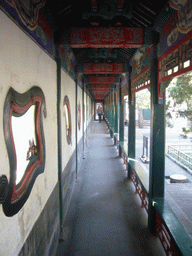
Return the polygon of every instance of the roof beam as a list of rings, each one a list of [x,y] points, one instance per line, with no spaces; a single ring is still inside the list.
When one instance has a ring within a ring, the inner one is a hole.
[[[143,28],[121,27],[101,27],[93,28],[95,27],[86,28],[72,27],[74,28],[70,28],[69,35],[70,46],[73,48],[100,48],[104,47],[113,48],[126,48],[128,47],[137,48],[142,46],[144,41],[144,32]]]
[[[124,0],[118,0],[117,3],[117,10],[121,12],[123,11]]]
[[[83,66],[83,74],[120,74],[124,72],[124,67],[123,63],[84,63]]]
[[[109,84],[116,83],[117,81],[117,80],[116,76],[91,76],[89,77],[88,78],[88,83],[91,84]]]

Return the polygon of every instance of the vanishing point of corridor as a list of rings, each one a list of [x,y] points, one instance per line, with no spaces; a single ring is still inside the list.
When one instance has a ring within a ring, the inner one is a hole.
[[[103,122],[93,122],[90,131],[85,154],[85,158],[80,169],[64,226],[64,240],[58,245],[57,255],[92,255],[116,255],[145,256],[150,255],[152,256],[165,255],[159,240],[155,237],[149,234],[147,227],[147,215],[145,211],[141,206],[140,200],[135,191],[132,182],[127,179],[127,172],[122,160],[118,155],[118,153],[108,132],[107,125]]]

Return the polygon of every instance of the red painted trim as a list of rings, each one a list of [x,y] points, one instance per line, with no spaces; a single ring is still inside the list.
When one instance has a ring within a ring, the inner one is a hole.
[[[102,76],[94,77],[96,76],[92,76],[88,78],[88,83],[91,84],[109,84],[116,83],[116,77],[114,76]]]
[[[186,68],[184,68],[172,74],[162,78],[162,79],[159,80],[159,84],[167,80],[172,79],[176,77],[189,72],[192,71],[192,65]]]
[[[81,125],[81,108],[79,104],[78,109],[78,127],[80,131]]]
[[[83,66],[83,73],[86,74],[119,74],[123,73],[124,70],[123,65],[122,63],[84,63]]]
[[[66,102],[65,103],[67,107],[68,112],[69,124],[69,129],[67,138],[70,140],[71,138],[71,116],[69,104],[70,103]]]
[[[142,90],[147,88],[151,86],[150,82],[149,84],[139,88],[131,92],[134,93],[135,93]]]

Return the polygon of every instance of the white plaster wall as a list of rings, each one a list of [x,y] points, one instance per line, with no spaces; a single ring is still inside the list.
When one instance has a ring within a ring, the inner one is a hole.
[[[37,177],[29,198],[22,209],[15,216],[7,218],[4,214],[1,205],[0,208],[0,255],[16,256],[19,252],[22,246],[51,193],[57,181],[57,129],[56,94],[56,62],[48,55],[19,28],[1,11],[0,12],[0,84],[0,154],[1,158],[0,163],[0,175],[5,174],[9,179],[9,164],[7,152],[4,139],[3,128],[3,110],[5,98],[10,86],[20,93],[24,93],[34,85],[41,87],[45,95],[47,110],[47,118],[43,120],[44,131],[46,147],[46,161],[44,173]],[[73,105],[70,94],[71,107]]]

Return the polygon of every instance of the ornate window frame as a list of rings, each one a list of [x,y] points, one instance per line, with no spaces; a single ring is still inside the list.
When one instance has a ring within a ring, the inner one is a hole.
[[[77,120],[78,122],[78,128],[80,131],[81,127],[81,106],[79,102],[78,107],[78,112],[77,110],[78,116]]]
[[[44,172],[45,162],[45,144],[43,128],[43,115],[46,119],[47,112],[46,111],[45,98],[42,90],[39,87],[35,86],[23,94],[19,93],[12,88],[10,88],[7,94],[4,105],[4,116],[3,120],[4,126],[4,133],[5,141],[8,153],[10,169],[10,176],[7,190],[7,194],[3,201],[3,209],[6,216],[12,216],[16,214],[23,206],[27,200],[29,196],[33,186],[36,179],[39,174]],[[12,127],[12,116],[16,116],[19,117],[25,114],[32,105],[36,105],[35,112],[35,124],[36,148],[36,153],[31,157],[24,174],[22,178],[18,184],[16,184],[17,166],[17,158]]]
[[[70,105],[68,96],[67,95],[64,97],[64,101],[63,105],[64,109],[64,115],[65,115],[67,119],[68,116],[68,123],[69,127],[68,128],[66,123],[66,133],[67,143],[70,145],[72,141],[71,138],[72,131],[71,116]],[[66,106],[68,113],[68,115],[66,116],[65,111],[65,106]]]

